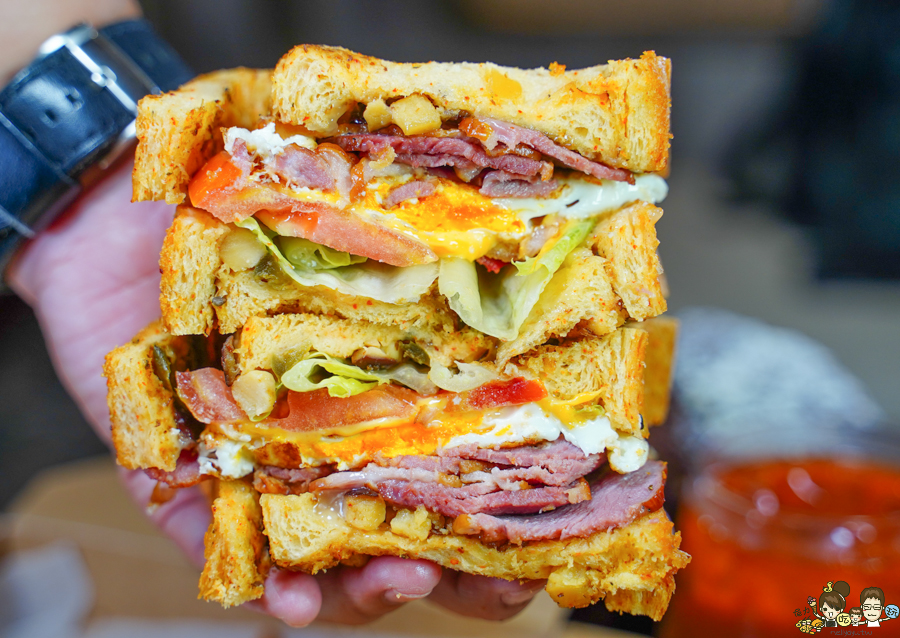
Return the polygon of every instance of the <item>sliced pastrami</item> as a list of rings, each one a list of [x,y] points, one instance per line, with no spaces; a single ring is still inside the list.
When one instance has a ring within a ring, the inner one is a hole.
[[[483,513],[461,515],[454,522],[454,531],[463,534],[477,535],[489,542],[508,540],[518,544],[526,541],[549,540],[562,540],[587,537],[597,532],[625,526],[645,512],[657,511],[662,505],[666,468],[664,463],[657,461],[649,461],[639,470],[626,474],[606,473],[591,483],[591,498],[578,504],[559,508],[551,512],[521,516],[494,516]]]
[[[430,511],[453,517],[469,514],[496,515],[542,512],[572,503],[577,503],[589,496],[589,490],[580,489],[578,482],[563,487],[542,487],[512,491],[495,491],[485,494],[473,494],[475,485],[468,485],[455,488],[431,482],[388,480],[378,484],[376,490],[384,500],[396,506],[414,508],[421,505]]]
[[[481,140],[488,150],[493,150],[499,142],[510,148],[515,148],[522,143],[558,161],[565,166],[599,178],[634,183],[634,176],[630,171],[613,168],[591,160],[554,142],[548,137],[540,132],[496,119],[485,117],[473,118],[478,130],[490,129],[490,133]],[[464,119],[460,126],[464,132],[468,128]]]
[[[494,198],[517,198],[546,197],[556,189],[559,184],[553,179],[542,181],[539,176],[532,176],[528,178],[501,170],[487,172],[483,177],[480,192],[486,196]]]
[[[176,372],[176,379],[177,391],[179,397],[194,417],[200,422],[206,424],[233,424],[246,421],[248,417],[235,401],[230,387],[226,384],[224,372],[213,368],[205,368],[194,371]]]
[[[420,180],[416,180],[402,185],[392,190],[384,200],[384,208],[389,209],[406,200],[421,197],[426,197],[434,193],[435,187],[434,182]]]
[[[546,175],[548,168],[547,163],[511,153],[492,156],[485,152],[480,143],[473,138],[457,137],[408,137],[391,135],[363,134],[334,137],[332,141],[346,151],[363,152],[377,155],[385,152],[388,147],[392,148],[396,154],[395,161],[417,167],[432,168],[442,166],[452,166],[465,171],[478,167],[496,169],[528,177],[541,174]]]

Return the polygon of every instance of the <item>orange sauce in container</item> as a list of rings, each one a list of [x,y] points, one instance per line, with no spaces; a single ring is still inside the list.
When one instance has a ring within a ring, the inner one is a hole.
[[[900,467],[854,457],[846,461],[835,459],[767,460],[709,467],[689,483],[677,522],[683,536],[682,548],[693,556],[691,565],[676,577],[677,589],[659,635],[668,638],[703,636],[777,637],[802,635],[797,623],[817,620],[807,601],[812,596],[817,602],[830,582],[845,581],[850,587],[844,612],[860,606],[860,592],[867,587],[880,587],[885,593],[885,606],[900,605]],[[883,611],[879,628],[868,628],[863,617],[861,626],[823,627],[823,634],[900,636],[900,618],[889,620]]]

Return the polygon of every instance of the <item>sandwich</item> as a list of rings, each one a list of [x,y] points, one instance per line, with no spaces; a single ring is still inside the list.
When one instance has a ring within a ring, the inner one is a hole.
[[[384,554],[427,559],[450,569],[509,579],[547,579],[547,591],[563,607],[584,606],[602,600],[609,609],[661,618],[674,589],[674,574],[690,560],[662,507],[665,464],[649,457],[648,428],[665,420],[675,327],[663,316],[665,298],[655,230],[668,162],[669,61],[654,55],[571,72],[556,64],[547,69],[521,70],[486,64],[396,64],[331,47],[298,46],[271,72],[237,69],[203,76],[172,93],[144,98],[139,107],[134,196],[179,204],[161,254],[161,319],[106,357],[110,412],[119,464],[145,470],[158,481],[154,502],[201,481],[213,487],[213,521],[207,534],[200,596],[230,606],[260,597],[271,565],[313,573]]]

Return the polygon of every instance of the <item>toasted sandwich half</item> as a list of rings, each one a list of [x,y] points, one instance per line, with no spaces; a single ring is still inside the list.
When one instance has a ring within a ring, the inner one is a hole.
[[[510,579],[548,579],[548,590],[562,606],[583,606],[604,598],[609,608],[661,617],[674,588],[673,574],[688,562],[662,506],[665,465],[648,457],[641,416],[646,398],[666,393],[643,384],[666,373],[644,371],[648,334],[637,325],[600,337],[589,335],[530,350],[499,367],[490,360],[492,341],[471,329],[449,334],[313,315],[286,314],[253,318],[229,337],[171,336],[155,323],[106,358],[114,441],[121,465],[146,471],[160,482],[154,498],[164,500],[169,490],[214,478],[218,489],[201,587],[202,596],[231,606],[259,596],[269,564],[313,573],[343,563],[359,564],[375,554],[425,558],[452,569]],[[457,361],[456,373],[445,366]]]
[[[265,71],[237,70],[204,76],[176,92],[143,99],[137,121],[139,142],[134,178],[135,200],[161,199],[181,205],[161,255],[163,320],[173,334],[231,333],[252,317],[282,312],[325,313],[388,325],[401,324],[450,329],[465,325],[499,340],[498,361],[506,361],[578,326],[601,336],[630,321],[653,317],[665,311],[655,225],[663,211],[654,205],[665,197],[669,139],[669,61],[652,54],[582,70],[505,68],[490,64],[396,64],[331,47],[298,46],[281,60],[270,79]]]

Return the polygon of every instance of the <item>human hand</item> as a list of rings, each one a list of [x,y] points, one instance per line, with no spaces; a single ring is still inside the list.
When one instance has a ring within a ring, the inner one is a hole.
[[[130,165],[124,166],[78,200],[63,217],[24,248],[10,268],[8,278],[13,289],[35,309],[58,375],[100,437],[109,444],[110,430],[105,381],[101,375],[103,360],[108,351],[130,340],[144,326],[159,316],[159,281],[158,258],[164,234],[172,219],[172,207],[159,203],[131,204]],[[409,601],[428,596],[435,602],[461,615],[498,620],[517,614],[543,586],[543,580],[521,584],[443,570],[428,561],[405,560],[393,557],[377,557],[361,568],[339,567],[317,577],[275,569],[268,577],[265,596],[253,606],[298,627],[317,619],[354,624],[373,620]],[[211,518],[209,502],[198,488],[187,488],[150,514],[151,519],[186,552],[195,565],[203,564],[203,537]],[[125,486],[140,506],[146,506],[155,482],[140,471],[122,472]]]

